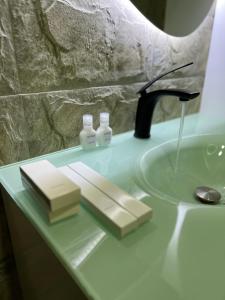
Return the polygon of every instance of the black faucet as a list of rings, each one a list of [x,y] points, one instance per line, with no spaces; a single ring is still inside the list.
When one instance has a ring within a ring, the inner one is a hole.
[[[149,92],[145,91],[155,82],[168,74],[193,64],[192,62],[179,67],[178,67],[157,77],[145,85],[137,92],[141,94],[138,103],[137,111],[136,113],[135,130],[134,137],[139,138],[146,139],[150,137],[150,132],[151,128],[152,118],[155,106],[162,95],[163,96],[174,96],[178,97],[180,101],[188,101],[197,97],[201,93],[197,92],[190,92],[185,90],[173,89],[165,89]]]

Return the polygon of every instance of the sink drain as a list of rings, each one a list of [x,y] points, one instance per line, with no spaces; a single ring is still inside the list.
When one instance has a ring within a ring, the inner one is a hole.
[[[195,191],[195,195],[197,196],[198,200],[202,202],[202,203],[209,204],[218,204],[221,198],[221,194],[216,190],[212,188],[204,186],[199,186],[201,187],[197,187]]]

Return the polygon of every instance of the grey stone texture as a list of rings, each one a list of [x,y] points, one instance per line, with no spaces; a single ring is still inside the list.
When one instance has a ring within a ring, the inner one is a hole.
[[[176,66],[194,60],[194,66],[170,75],[157,83],[153,88],[182,88],[201,91],[203,84],[214,14],[214,6],[199,28],[189,36],[178,38],[165,34],[144,18],[128,1],[113,0],[0,0],[0,165],[3,165],[76,145],[80,142],[78,138],[82,125],[82,114],[91,112],[94,116],[94,127],[98,126],[99,112],[108,111],[111,115],[111,123],[114,133],[118,133],[133,129],[138,97],[136,93],[141,86],[154,77]],[[158,102],[153,122],[158,122],[177,117],[180,113],[180,106],[177,100],[172,98]],[[0,265],[5,266],[5,262],[12,259],[11,250],[1,200],[0,203],[1,220],[0,229]],[[13,299],[10,291],[13,280],[9,279],[13,272],[7,271],[8,276],[2,276],[0,288],[0,298]],[[198,111],[200,100],[189,103],[187,110],[188,114]],[[3,275],[7,268],[2,267]]]
[[[11,24],[11,20],[9,4],[7,0],[0,0],[0,95],[15,94],[19,92],[19,84],[18,75],[15,56],[15,50],[13,40],[13,36]]]
[[[0,165],[6,164],[20,160],[29,157],[28,147],[26,141],[25,143],[24,136],[26,135],[27,129],[26,121],[24,115],[23,100],[21,96],[17,95],[5,96],[0,97],[0,108],[1,106],[0,113]]]
[[[29,153],[31,157],[65,148],[71,147],[79,143],[78,135],[82,127],[82,115],[91,112],[94,116],[94,128],[98,126],[99,113],[102,111],[111,111],[111,125],[116,133],[129,129],[130,123],[126,123],[128,118],[133,122],[135,117],[136,103],[135,92],[138,85],[130,86],[118,86],[95,88],[90,88],[74,90],[68,90],[46,93],[28,94],[23,96],[24,106],[24,114],[26,121],[27,130],[24,138],[27,142]],[[122,121],[117,122],[118,118]]]

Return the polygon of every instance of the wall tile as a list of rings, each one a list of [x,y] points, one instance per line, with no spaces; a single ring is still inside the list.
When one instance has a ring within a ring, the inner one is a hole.
[[[108,1],[107,5],[99,0],[91,1],[50,1],[38,0],[34,2],[23,0],[10,0],[12,8],[12,20],[16,55],[21,85],[21,89],[23,93],[74,89],[95,86],[141,82],[153,77],[169,69],[173,66],[184,62],[195,61],[195,66],[176,73],[171,77],[195,76],[196,72],[203,77],[207,58],[212,22],[213,9],[201,27],[191,35],[183,38],[175,38],[167,35],[160,31],[141,16],[129,10],[124,3],[117,1]]]
[[[79,144],[79,133],[82,128],[82,115],[86,113],[91,113],[94,117],[94,126],[96,129],[99,125],[99,113],[103,111],[107,111],[111,113],[110,118],[110,122],[115,134],[133,128],[135,112],[137,103],[137,97],[136,92],[140,86],[140,84],[127,86],[115,86],[74,90],[55,92],[29,94],[20,96],[23,101],[24,111],[24,116],[26,120],[26,127],[23,136],[23,140],[31,157],[69,147]]]
[[[11,163],[29,157],[28,149],[24,141],[24,134],[27,132],[26,121],[24,117],[23,103],[20,96],[2,96],[0,99],[0,108],[1,106],[0,113],[0,165]]]
[[[7,0],[0,0],[0,8],[1,6],[0,13],[0,95],[15,94],[19,92],[19,81],[17,71],[17,67],[15,58],[14,47],[13,34],[11,28],[11,20],[9,4]]]

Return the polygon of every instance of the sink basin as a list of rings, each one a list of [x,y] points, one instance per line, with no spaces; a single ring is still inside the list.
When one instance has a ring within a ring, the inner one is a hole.
[[[177,171],[175,173],[175,167],[177,151],[177,140],[173,140],[160,145],[145,152],[138,162],[137,169],[137,173],[138,181],[144,190],[154,196],[175,203],[177,203],[182,201],[192,203],[198,203],[194,194],[195,189],[199,186],[207,186],[215,189],[221,193],[221,204],[225,198],[225,135],[201,135],[188,137],[182,139]]]

